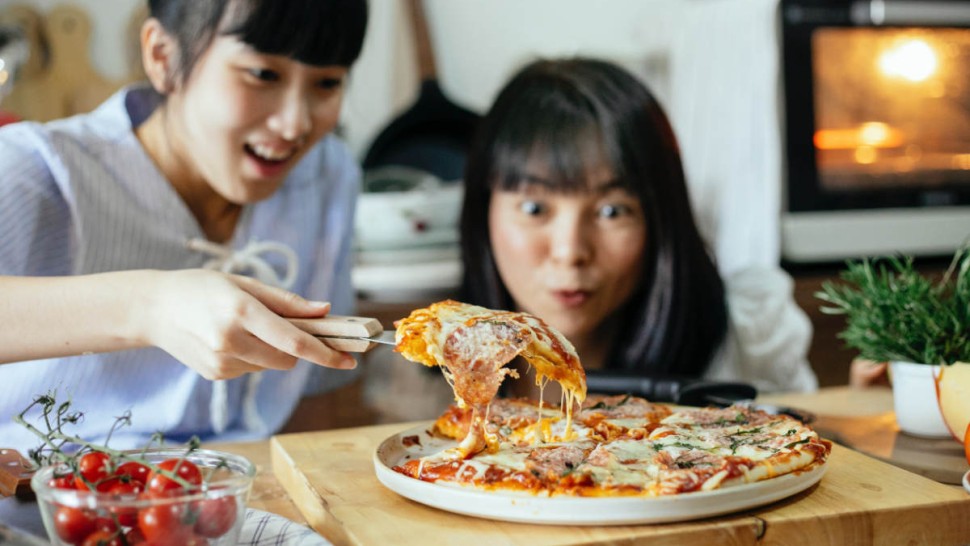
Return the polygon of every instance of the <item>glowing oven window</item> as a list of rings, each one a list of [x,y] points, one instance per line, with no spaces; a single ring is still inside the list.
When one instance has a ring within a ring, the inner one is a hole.
[[[825,190],[834,192],[917,185],[927,189],[970,185],[970,29],[847,28],[828,28],[815,31],[812,38],[815,124],[814,140],[820,184]]]

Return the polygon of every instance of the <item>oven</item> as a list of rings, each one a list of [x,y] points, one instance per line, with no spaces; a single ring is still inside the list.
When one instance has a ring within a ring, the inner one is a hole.
[[[887,1],[782,0],[780,4],[785,152],[785,203],[781,221],[783,259],[792,262],[823,262],[880,254],[947,255],[970,239],[970,1]]]

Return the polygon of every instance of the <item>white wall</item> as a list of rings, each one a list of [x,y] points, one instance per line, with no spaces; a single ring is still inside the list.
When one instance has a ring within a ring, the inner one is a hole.
[[[453,101],[483,113],[502,84],[519,65],[538,56],[587,55],[611,58],[647,80],[670,114],[681,142],[696,208],[725,273],[751,263],[772,264],[778,260],[778,215],[780,207],[780,163],[777,115],[777,66],[774,20],[775,0],[425,0],[432,41],[436,52],[440,85]],[[363,53],[351,79],[343,120],[345,138],[360,157],[383,126],[415,99],[418,87],[415,56],[404,2],[400,0],[371,0],[371,18]],[[109,77],[122,77],[128,53],[124,50],[128,21],[145,0],[70,0],[88,11],[93,22],[92,65]],[[45,10],[65,0],[1,0],[0,6],[22,1]]]
[[[516,67],[535,57],[584,54],[611,57],[644,73],[653,53],[666,47],[676,31],[675,17],[685,9],[687,2],[676,0],[613,0],[608,2],[587,0],[426,0],[426,12],[436,56],[440,84],[451,99],[473,110],[483,112],[491,102],[498,89]],[[371,26],[348,102],[348,136],[357,150],[363,149],[392,115],[409,105],[417,93],[416,63],[405,2],[394,0],[373,0]]]

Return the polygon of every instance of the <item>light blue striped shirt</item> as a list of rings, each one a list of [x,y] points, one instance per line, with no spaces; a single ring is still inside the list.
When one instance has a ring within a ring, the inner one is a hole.
[[[75,275],[133,269],[171,270],[200,267],[212,257],[187,247],[187,240],[205,238],[191,212],[154,165],[132,131],[156,107],[159,98],[148,88],[136,87],[120,91],[92,113],[44,124],[20,123],[0,128],[0,274],[30,276]],[[210,404],[214,385],[158,348],[0,365],[0,445],[25,449],[38,445],[37,438],[11,421],[35,397],[56,388],[60,400],[72,399],[75,409],[85,413],[85,420],[73,430],[86,439],[97,440],[106,434],[114,418],[130,408],[133,425],[114,434],[112,447],[139,447],[157,430],[173,441],[182,441],[192,435],[219,441],[264,437],[278,429],[290,415],[301,393],[340,386],[353,378],[354,373],[325,369],[301,361],[293,371],[264,371],[255,392],[256,424],[242,417],[248,377],[227,381],[227,429],[219,435],[213,430]],[[253,241],[276,241],[296,251],[298,270],[292,290],[309,298],[332,301],[334,313],[351,314],[354,300],[350,274],[354,206],[359,189],[360,169],[339,139],[328,135],[307,154],[273,197],[245,208],[229,246],[238,250]],[[272,252],[263,256],[275,270],[285,269],[284,257]]]

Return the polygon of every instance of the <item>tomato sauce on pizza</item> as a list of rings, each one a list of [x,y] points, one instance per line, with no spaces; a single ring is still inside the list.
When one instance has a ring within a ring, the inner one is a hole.
[[[453,390],[459,407],[471,409],[466,433],[453,455],[466,457],[483,450],[495,451],[498,447],[497,437],[486,429],[485,425],[491,402],[495,397],[503,380],[508,376],[517,377],[517,372],[504,366],[519,355],[536,369],[536,380],[541,386],[550,381],[556,381],[563,387],[564,397],[560,405],[566,413],[566,436],[569,432],[573,406],[582,403],[586,395],[585,374],[574,348],[568,340],[540,319],[526,313],[494,310],[450,300],[446,300],[414,311],[407,317],[395,322],[397,350],[407,359],[429,366],[438,366]]]
[[[499,448],[493,452],[484,451],[460,460],[444,452],[408,460],[393,470],[423,481],[452,483],[487,490],[527,491],[537,495],[608,496],[661,496],[711,490],[769,479],[823,465],[832,447],[807,426],[788,416],[772,414],[742,406],[723,408],[675,408],[633,396],[590,396],[576,414],[572,439],[547,442],[534,434],[536,423],[544,422],[554,437],[565,419],[555,416],[556,408],[541,407],[536,401],[496,399],[485,425],[498,439]],[[436,420],[431,433],[456,440],[462,438],[472,424],[470,409],[452,405]]]

